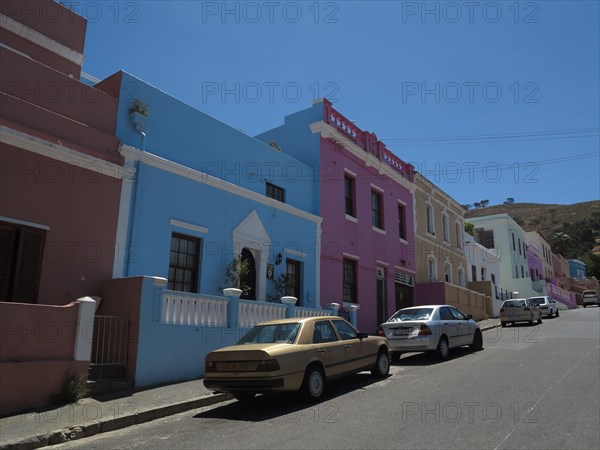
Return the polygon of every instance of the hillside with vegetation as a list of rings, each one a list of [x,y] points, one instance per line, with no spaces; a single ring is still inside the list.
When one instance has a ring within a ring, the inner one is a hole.
[[[526,203],[506,203],[501,205],[481,206],[482,202],[478,203],[479,207],[470,209],[465,213],[466,221],[470,218],[505,213],[509,214],[525,231],[540,231],[550,240],[553,252],[561,254],[568,259],[579,259],[585,262],[587,275],[600,278],[600,200],[569,205]]]

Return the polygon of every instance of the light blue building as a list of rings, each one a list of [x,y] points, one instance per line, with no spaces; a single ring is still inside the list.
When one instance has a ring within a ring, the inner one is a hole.
[[[249,261],[248,298],[265,301],[277,299],[281,293],[276,291],[274,280],[286,272],[293,285],[286,294],[298,296],[300,306],[319,307],[318,252],[321,229],[315,199],[317,184],[313,182],[313,168],[213,118],[124,72],[119,72],[97,85],[119,98],[116,134],[121,139],[128,172],[121,197],[121,209],[117,242],[119,246],[113,277],[148,275],[168,278],[170,289],[222,296],[226,266],[236,254]],[[146,104],[149,116],[136,119],[130,110],[136,99]]]
[[[568,262],[569,272],[569,276],[575,278],[586,278],[586,264],[580,260],[574,259],[569,259]]]
[[[203,360],[208,351],[235,343],[253,323],[274,318],[327,315],[333,312],[320,308],[320,256],[321,222],[316,203],[318,184],[313,181],[313,169],[304,163],[205,114],[124,72],[118,72],[95,86],[115,96],[119,104],[115,133],[122,141],[120,151],[126,160],[120,203],[113,280],[107,280],[99,314],[120,315],[126,310],[136,345],[129,344],[130,361],[126,373],[138,387],[200,377],[204,374]],[[243,282],[249,289],[240,299],[223,296],[223,289],[231,287],[225,280],[227,266],[237,256],[248,262],[249,272]],[[297,297],[297,305],[278,303],[283,295]]]

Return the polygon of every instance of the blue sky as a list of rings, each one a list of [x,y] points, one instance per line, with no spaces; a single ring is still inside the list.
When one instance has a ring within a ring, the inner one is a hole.
[[[74,8],[88,19],[84,71],[102,79],[122,69],[201,110],[253,136],[282,123],[285,115],[309,107],[315,97],[328,96],[339,111],[363,129],[374,132],[401,158],[409,162],[462,204],[488,199],[492,205],[511,197],[516,201],[565,204],[600,199],[600,2],[594,1],[547,1],[401,2],[352,1],[322,2],[204,2],[196,1],[78,2]]]

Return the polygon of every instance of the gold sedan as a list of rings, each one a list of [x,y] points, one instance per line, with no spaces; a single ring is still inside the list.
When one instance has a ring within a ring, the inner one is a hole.
[[[240,401],[250,400],[258,393],[289,391],[300,391],[309,401],[316,401],[322,397],[326,381],[367,370],[377,377],[386,377],[389,372],[388,340],[384,337],[372,336],[359,332],[344,319],[333,316],[321,317],[285,319],[265,322],[256,325],[235,345],[210,352],[205,358],[205,387],[215,392],[230,392]]]

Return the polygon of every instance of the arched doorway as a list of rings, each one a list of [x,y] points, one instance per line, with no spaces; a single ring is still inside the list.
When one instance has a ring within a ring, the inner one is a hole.
[[[248,287],[247,293],[242,295],[240,298],[245,299],[256,300],[256,264],[254,256],[250,250],[246,248],[242,248],[241,257],[242,262],[247,262],[248,266],[248,273],[243,277],[241,281],[242,285]]]

